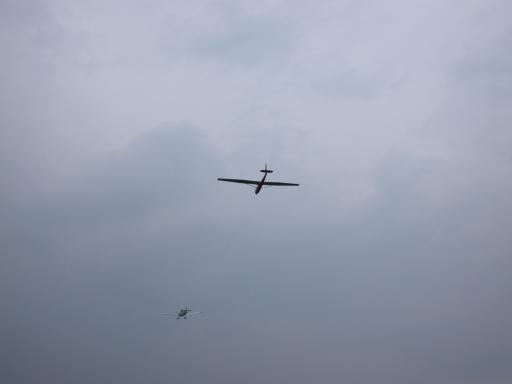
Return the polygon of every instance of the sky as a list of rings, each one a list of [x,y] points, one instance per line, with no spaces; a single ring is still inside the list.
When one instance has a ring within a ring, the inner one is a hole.
[[[460,0],[232,1],[0,0],[0,382],[5,383],[322,383],[503,384],[512,382],[512,204],[512,17],[512,2],[505,0]],[[269,180],[301,183],[300,187],[265,189],[257,197],[248,186],[217,182],[216,177],[257,178],[265,163],[274,170]],[[160,315],[187,306],[203,313],[183,321]]]

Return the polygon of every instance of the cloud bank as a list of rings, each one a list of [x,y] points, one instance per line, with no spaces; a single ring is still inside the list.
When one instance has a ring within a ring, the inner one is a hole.
[[[33,1],[26,3],[4,1],[0,6],[0,80],[0,282],[1,321],[0,378],[7,383],[63,382],[215,382],[508,383],[512,377],[511,304],[511,192],[510,75],[511,9],[506,1],[388,3],[347,1],[320,5],[307,1],[221,2],[150,2],[146,3]],[[255,177],[266,162],[275,170],[272,179],[302,183],[298,189],[267,189],[256,198],[249,187],[217,183],[216,177]],[[159,315],[187,305],[204,312],[200,317],[178,322]]]

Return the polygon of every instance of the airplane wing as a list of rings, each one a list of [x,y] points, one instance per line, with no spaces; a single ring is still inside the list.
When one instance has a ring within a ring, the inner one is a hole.
[[[274,186],[299,186],[299,184],[293,183],[274,182],[273,182],[264,182],[263,185]]]
[[[189,312],[188,315],[195,315],[200,314],[203,312],[199,311],[197,312]]]
[[[240,179],[233,179],[219,178],[216,180],[222,181],[238,183],[247,184],[252,184],[256,185],[259,184],[259,181],[248,180]]]

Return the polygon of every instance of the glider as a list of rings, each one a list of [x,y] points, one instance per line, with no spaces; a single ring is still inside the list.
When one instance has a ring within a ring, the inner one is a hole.
[[[273,173],[273,170],[267,169],[267,165],[265,163],[265,169],[259,171],[265,174],[264,175],[263,178],[259,181],[241,179],[237,179],[219,178],[216,180],[223,181],[237,183],[247,184],[252,186],[255,185],[255,194],[258,194],[261,190],[263,186],[298,186],[300,185],[295,183],[273,182],[269,182],[265,181],[268,173]]]

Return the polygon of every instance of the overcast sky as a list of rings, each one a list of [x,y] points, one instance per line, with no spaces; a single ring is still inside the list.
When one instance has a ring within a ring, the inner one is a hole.
[[[185,1],[32,1],[0,0],[0,382],[5,383],[215,383],[504,384],[512,382],[512,4],[509,0]],[[266,189],[256,197],[248,186],[216,182],[216,177],[257,178],[265,163],[275,170],[270,180],[302,183],[300,187]],[[187,305],[204,313],[184,321],[160,315]]]

